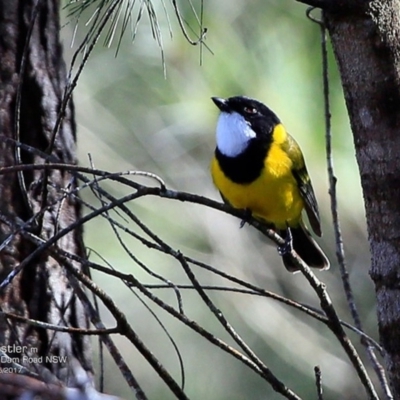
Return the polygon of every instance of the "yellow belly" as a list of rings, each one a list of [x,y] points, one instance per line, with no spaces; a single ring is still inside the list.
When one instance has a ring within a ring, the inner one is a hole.
[[[264,164],[264,168],[262,174],[253,182],[249,184],[237,184],[228,179],[221,170],[218,162],[215,156],[212,162],[211,170],[214,183],[224,197],[233,207],[241,209],[249,209],[254,216],[274,224],[279,229],[285,229],[287,224],[292,227],[298,225],[301,218],[301,213],[304,207],[304,204],[299,191],[297,183],[291,172],[292,162],[282,150],[279,146],[271,146],[268,159]]]

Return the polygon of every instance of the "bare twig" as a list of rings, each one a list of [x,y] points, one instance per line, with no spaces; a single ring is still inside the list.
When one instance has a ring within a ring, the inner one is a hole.
[[[238,352],[203,329],[193,322],[188,319],[183,315],[154,296],[131,275],[129,275],[129,280],[133,281],[133,286],[138,288],[150,298],[169,312],[206,338],[249,366],[265,379],[265,377],[262,371],[250,360],[245,357]],[[98,289],[96,285],[87,277],[79,271],[74,269],[74,267],[66,261],[70,257],[61,256],[64,258],[60,259],[57,255],[62,255],[64,252],[58,248],[57,252],[49,250],[53,257],[67,266],[69,270],[73,269],[77,277],[101,298],[103,299],[104,292]],[[38,239],[38,243],[43,243],[43,245],[39,247],[42,252],[45,249],[49,248],[49,242]],[[83,295],[79,286],[74,287],[81,299]],[[99,329],[104,329],[104,327],[96,321],[97,322],[96,327]],[[90,303],[87,299],[84,303],[87,307]],[[112,309],[117,315],[121,312]],[[23,232],[31,237],[34,235]],[[89,262],[83,259],[83,263]],[[73,258],[73,254],[68,255]],[[288,397],[293,399],[298,397]]]
[[[181,295],[179,291],[171,281],[154,272],[143,263],[132,253],[124,242],[112,218],[110,216],[108,211],[103,216],[107,219],[117,239],[124,250],[134,262],[147,272],[151,276],[155,277],[163,282],[173,288],[178,300],[179,309],[182,314],[183,312],[183,303]],[[154,312],[132,289],[125,281],[125,284],[150,313],[160,326],[171,343],[177,355],[180,366],[181,373],[182,391],[185,386],[185,373],[183,359],[176,343],[166,327]],[[165,183],[158,176],[139,171],[139,175],[153,178],[160,183],[162,189],[165,190]],[[96,190],[92,190],[97,198],[98,197],[102,204],[104,205],[107,203],[102,199],[101,192],[97,193],[99,186],[96,180]],[[111,265],[108,266],[113,269]],[[89,208],[92,208],[89,204]]]
[[[236,358],[244,363],[252,369],[259,375],[264,378],[265,378],[263,373],[256,364],[255,364],[247,357],[210,333],[193,321],[155,296],[138,281],[134,276],[130,275],[130,279],[136,288],[147,297],[166,311],[178,319],[215,345],[232,355]],[[82,281],[89,289],[97,291],[96,286],[91,282],[89,283],[87,277],[82,277],[78,270],[75,270],[77,276],[79,280],[83,279]],[[100,298],[102,291],[98,293]]]
[[[323,400],[322,378],[321,370],[319,366],[315,366],[314,369],[316,384],[318,400]]]
[[[71,327],[56,325],[28,318],[11,313],[0,311],[0,315],[8,319],[14,320],[20,322],[26,323],[28,325],[39,327],[44,329],[48,329],[53,331],[64,332],[73,334],[94,335],[101,335],[108,334],[119,333],[118,327],[112,328],[97,329],[95,330]]]
[[[104,178],[108,178],[129,186],[135,189],[135,193],[113,201],[96,210],[82,218],[78,221],[58,232],[50,239],[41,245],[16,268],[16,271],[23,268],[24,263],[29,262],[29,258],[37,255],[50,248],[58,239],[78,226],[99,215],[103,215],[107,211],[117,207],[122,207],[125,202],[136,199],[143,196],[152,195],[183,201],[188,201],[211,206],[239,217],[243,219],[243,213],[221,204],[202,197],[193,195],[186,193],[173,191],[156,187],[147,187],[128,180],[120,176],[116,176],[102,171],[62,164],[49,164],[43,165],[27,166],[33,169],[48,168],[55,168],[65,170],[69,169],[76,172],[93,174]],[[347,337],[343,329],[323,284],[317,280],[308,267],[293,253],[294,260],[320,298],[321,305],[328,318],[327,322],[329,326],[338,338],[356,369],[362,381],[372,398],[376,398],[375,393],[360,359],[351,343]],[[173,254],[176,258],[178,253],[165,244],[163,241],[147,229],[146,233],[161,247],[165,249],[167,253]],[[279,243],[282,239],[256,221],[251,221],[252,225],[269,236],[275,241]],[[242,360],[252,367],[258,373],[265,378],[265,373],[252,361],[241,356],[235,355],[238,358]],[[0,173],[10,172],[13,169],[7,168],[2,168]],[[147,293],[146,288],[141,287],[142,293]],[[217,342],[221,348],[228,349],[219,342]],[[26,166],[16,166],[17,169],[24,169]],[[163,309],[168,309],[164,303]]]
[[[120,352],[115,344],[108,334],[106,334],[99,337],[106,347],[128,385],[135,394],[136,400],[147,400],[147,397],[132,372],[129,368]],[[82,288],[78,283],[78,279],[71,275],[71,282],[77,295],[85,308],[86,312],[94,326],[98,329],[106,329],[100,317],[98,310],[93,306],[84,290]],[[57,253],[54,252],[54,256],[64,265],[65,259],[59,257]]]
[[[186,260],[180,252],[174,255],[180,262],[187,275],[204,302],[210,309],[222,325],[239,346],[240,346],[247,355],[261,370],[265,378],[276,392],[281,394],[288,399],[296,399],[300,400],[300,397],[297,395],[275,376],[272,372],[259,358],[243,340],[234,329],[224,316],[223,314],[213,303],[197,280],[190,268]]]
[[[52,168],[69,169],[99,175],[105,179],[108,178],[113,180],[120,181],[136,189],[139,189],[139,193],[132,194],[132,197],[138,197],[148,195],[159,195],[162,197],[201,204],[228,213],[241,219],[243,218],[243,212],[221,203],[199,196],[187,193],[168,190],[162,191],[157,188],[148,187],[129,181],[118,179],[119,173],[111,174],[104,171],[94,170],[78,166],[61,164],[49,164],[47,165],[29,165],[14,167],[0,169],[0,174],[22,168],[30,169]],[[113,220],[113,224],[125,229],[126,232],[139,240],[148,247],[169,253],[170,249],[165,250],[165,243],[151,231],[132,214],[129,210],[124,208],[123,211],[127,213],[148,235],[158,243],[158,245],[148,241],[117,222]],[[106,211],[115,207],[123,207],[123,203],[129,200],[129,196],[118,200],[111,197],[114,202],[96,210],[92,206],[93,213],[86,216],[84,220],[79,223],[83,223],[93,218],[98,215],[103,215]],[[278,244],[282,243],[282,239],[272,231],[266,228],[257,221],[249,221],[256,229],[265,234]],[[239,281],[223,272],[192,259],[188,258],[188,261],[192,262],[198,265],[235,282]],[[243,281],[239,283],[255,290],[261,290]],[[74,225],[59,233],[62,236],[75,227]],[[81,180],[84,177],[80,176]]]
[[[341,344],[354,367],[362,383],[370,398],[376,400],[380,400],[376,392],[373,384],[366,370],[362,361],[352,343],[344,331],[332,302],[324,284],[318,280],[314,273],[311,270],[300,258],[294,259],[297,268],[298,267],[312,287],[320,300],[321,307],[325,313],[329,320],[329,326],[331,330],[335,335]]]
[[[308,305],[302,304],[295,301],[258,287],[237,278],[205,264],[184,256],[186,261],[212,272],[214,274],[218,275],[249,289],[232,288],[224,286],[219,287],[213,286],[201,285],[202,289],[206,290],[227,291],[260,296],[267,297],[294,308],[310,316],[327,325],[329,324],[329,320],[321,310],[312,307]],[[90,268],[120,279],[129,285],[135,287],[135,281],[132,280],[132,275],[108,268],[80,257],[74,254],[68,253],[61,249],[56,249],[57,253]],[[173,288],[168,284],[163,285],[157,284],[147,284],[142,286],[148,289],[174,289],[175,287],[179,289],[194,289],[194,285],[180,285],[174,284]],[[378,350],[382,351],[381,346],[373,339],[347,322],[340,320],[340,323],[357,334],[364,337],[373,343]],[[42,241],[34,240],[36,245]],[[179,309],[182,314],[181,306],[179,304]],[[27,235],[32,238],[32,234]],[[158,250],[162,251],[159,247]]]
[[[241,281],[233,276],[228,276],[227,279],[232,281],[236,281],[244,287],[252,287],[255,289],[246,289],[223,286],[217,286],[201,285],[202,289],[209,291],[231,292],[243,294],[254,295],[273,299],[286,305],[294,308],[327,325],[329,321],[322,311],[306,304],[295,301],[266,290],[254,286],[245,281]],[[342,325],[360,336],[372,342],[378,351],[382,352],[382,348],[379,343],[365,333],[366,332],[359,331],[356,327],[340,319],[341,326]],[[145,287],[149,289],[171,289],[170,285],[146,284]],[[183,290],[187,289],[189,290],[194,289],[194,285],[176,284],[175,286],[179,289]],[[119,278],[129,281],[129,277]],[[97,265],[92,265],[93,269],[97,269]],[[216,269],[215,273],[221,272]],[[184,258],[188,261],[188,256]]]
[[[68,260],[64,260],[63,264],[72,275],[73,275],[88,288],[97,295],[112,314],[116,321],[119,328],[119,333],[123,335],[131,341],[131,342],[149,363],[178,399],[187,399],[186,395],[168,372],[151,352],[132,328],[128,322],[125,316],[116,305],[112,298],[97,286],[93,281],[80,271],[73,266]]]
[[[197,45],[203,43],[204,40],[206,36],[207,30],[207,28],[202,28],[201,32],[200,33],[200,37],[196,40],[195,41],[190,38],[185,28],[181,13],[177,5],[177,4],[176,0],[172,0],[172,2],[178,22],[182,32],[186,40],[192,45]],[[200,1],[203,2],[203,0]]]
[[[348,306],[355,325],[359,331],[363,331],[361,320],[357,308],[351,284],[347,267],[339,216],[336,189],[337,179],[334,172],[332,149],[332,137],[329,86],[329,72],[326,30],[323,11],[320,21],[311,16],[312,7],[307,10],[307,16],[320,27],[321,39],[322,63],[323,89],[324,100],[325,130],[326,149],[327,167],[329,183],[329,191],[331,202],[331,211],[333,223],[336,246],[336,254],[340,270],[342,282]],[[374,346],[362,335],[361,342],[365,347],[371,363],[379,379],[381,385],[388,399],[392,399],[391,393],[383,367],[377,359],[374,350]]]

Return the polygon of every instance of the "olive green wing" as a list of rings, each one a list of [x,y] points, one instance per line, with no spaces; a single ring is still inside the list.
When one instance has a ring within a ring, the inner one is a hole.
[[[305,209],[311,226],[316,235],[322,236],[320,219],[317,201],[315,195],[306,167],[301,149],[295,140],[288,134],[287,148],[285,149],[293,163],[292,169],[292,173],[298,185],[300,193],[305,203]]]

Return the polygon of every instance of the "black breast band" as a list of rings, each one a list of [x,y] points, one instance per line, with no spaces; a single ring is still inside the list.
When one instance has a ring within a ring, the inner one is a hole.
[[[218,160],[220,167],[226,176],[235,183],[242,184],[249,184],[259,177],[264,167],[264,161],[268,151],[269,146],[255,139],[256,140],[251,140],[244,152],[234,157],[229,157],[221,153],[217,147],[215,153],[216,159]]]

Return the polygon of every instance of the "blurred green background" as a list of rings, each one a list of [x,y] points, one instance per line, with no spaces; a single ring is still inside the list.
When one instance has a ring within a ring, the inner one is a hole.
[[[145,11],[133,45],[128,30],[115,57],[117,39],[109,49],[103,46],[105,34],[101,38],[84,71],[74,94],[78,127],[78,152],[80,165],[89,165],[88,152],[97,168],[110,171],[141,170],[156,173],[166,181],[169,188],[190,192],[220,200],[209,176],[209,164],[214,148],[214,131],[218,111],[210,100],[211,96],[249,95],[264,102],[275,111],[302,147],[320,206],[324,235],[321,244],[331,259],[331,270],[317,274],[325,282],[341,318],[350,322],[337,265],[327,182],[319,27],[305,17],[306,6],[292,0],[237,0],[204,2],[204,25],[208,30],[206,42],[212,53],[206,47],[192,46],[183,38],[170,2],[165,5],[169,20],[161,2],[154,0],[153,5],[158,15],[163,44],[166,72],[165,76],[159,47],[152,36],[148,16]],[[326,327],[303,314],[266,298],[234,293],[214,291],[209,295],[243,338],[276,375],[304,399],[316,398],[313,367],[320,365],[326,399],[365,399],[366,395],[355,373],[334,336]],[[301,274],[292,275],[285,270],[275,248],[249,226],[239,229],[239,220],[202,206],[155,198],[144,198],[130,204],[130,208],[168,244],[197,259],[268,290],[317,307],[318,300]],[[368,274],[369,255],[361,190],[351,134],[339,79],[333,57],[330,51],[330,74],[333,133],[333,148],[341,224],[350,276],[362,320],[368,333],[376,338],[376,325],[374,291]],[[152,304],[144,300],[167,328],[179,347],[185,367],[187,395],[192,399],[281,399],[270,386],[242,364],[215,347]],[[111,296],[126,314],[136,332],[179,382],[180,374],[178,359],[172,345],[149,310],[119,280],[95,273],[95,280]],[[118,270],[134,274],[144,283],[159,283],[131,260],[118,243],[108,223],[101,217],[85,226],[85,244],[93,250],[92,259],[99,261],[96,251]],[[140,384],[151,399],[173,399],[172,394],[147,363],[128,341],[116,335],[115,340]],[[151,269],[176,284],[189,282],[182,269],[173,259],[155,252],[124,236],[131,251]],[[232,341],[194,291],[182,290],[185,314],[233,346]],[[71,48],[74,24],[63,25],[62,36],[68,66],[87,29],[86,24],[94,10],[93,6],[81,17],[74,44]],[[106,352],[105,388],[107,392],[127,398],[134,398],[112,360]],[[193,266],[194,271],[202,284],[231,286],[226,280]],[[199,28],[189,3],[181,0],[179,6],[188,25],[198,33]],[[153,292],[176,308],[176,298],[172,290],[160,289]],[[104,182],[103,187],[120,197],[128,192],[126,188]],[[83,193],[84,199],[99,207],[98,201],[88,193]],[[350,333],[364,360],[367,360],[356,336]],[[110,327],[114,324],[109,314],[104,310],[104,320]],[[194,9],[200,14],[200,2],[193,0]],[[63,22],[68,22],[67,11],[62,10]],[[137,14],[139,2],[133,9],[133,20]],[[134,224],[129,228],[140,232]]]

